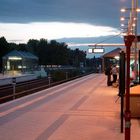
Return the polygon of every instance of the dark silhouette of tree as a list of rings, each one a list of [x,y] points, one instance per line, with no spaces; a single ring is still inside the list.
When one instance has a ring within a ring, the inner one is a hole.
[[[0,40],[0,73],[2,70],[2,57],[9,51],[8,44],[8,43],[4,37],[1,37]]]
[[[74,63],[73,62],[74,66],[79,67],[80,67],[80,63],[86,64],[85,63],[86,59],[86,52],[82,51],[77,48],[76,48],[73,53],[73,55],[74,61],[73,59]]]
[[[19,45],[15,43],[9,43],[9,51],[16,50],[18,50],[19,49]]]
[[[27,51],[27,44],[22,44],[24,43],[18,45],[18,49],[16,50],[23,51]]]
[[[51,47],[53,51],[52,54],[53,54],[51,59],[54,60],[52,62],[57,65],[67,65],[68,63],[68,52],[67,45],[64,43],[60,43],[53,41],[52,43],[51,41],[50,47]]]
[[[86,54],[85,52],[78,49],[72,50],[69,48],[68,47],[66,43],[62,42],[61,43],[56,41],[57,40],[51,40],[49,43],[47,39],[42,39],[38,40],[34,39],[30,39],[27,43],[28,44],[22,44],[8,43],[4,37],[1,37],[0,40],[0,58],[1,56],[0,65],[1,67],[0,71],[2,68],[2,56],[9,52],[10,51],[15,50],[28,51],[32,53],[38,57],[39,59],[39,65],[69,65],[77,67],[81,66],[80,65],[80,63],[83,63],[83,65],[86,61]]]
[[[74,50],[72,50],[68,48],[68,65],[69,65],[73,66],[74,64]]]
[[[39,43],[38,44],[38,50],[39,64],[42,65],[46,65],[47,63],[47,59],[46,55],[48,43],[49,42],[45,39],[40,39]]]
[[[37,55],[40,55],[38,53],[39,45],[38,47],[39,41],[34,39],[30,39],[27,43],[27,50],[34,54],[35,55],[39,56]]]

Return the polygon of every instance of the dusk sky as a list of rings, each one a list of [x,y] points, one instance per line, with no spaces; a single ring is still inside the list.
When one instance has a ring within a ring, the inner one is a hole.
[[[58,41],[62,42],[64,41],[69,44],[93,43],[97,43],[103,40],[118,34],[120,33],[120,15],[121,17],[120,9],[124,7],[131,7],[131,0],[72,0],[0,0],[0,36],[4,36],[8,42],[25,43],[30,39],[37,39],[44,38],[50,40],[55,39]],[[111,39],[105,42],[106,43],[110,42],[111,43],[123,43],[123,40],[120,36],[113,39]],[[81,45],[81,50],[85,47]],[[86,49],[89,47],[85,45]]]

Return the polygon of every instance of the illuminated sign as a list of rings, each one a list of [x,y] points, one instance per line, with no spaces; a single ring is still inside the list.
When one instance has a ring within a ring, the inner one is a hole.
[[[89,48],[88,51],[88,53],[93,53],[93,52],[92,48]]]
[[[92,52],[95,53],[104,53],[104,48],[93,48]]]
[[[104,53],[104,48],[89,48],[88,51],[88,53]]]

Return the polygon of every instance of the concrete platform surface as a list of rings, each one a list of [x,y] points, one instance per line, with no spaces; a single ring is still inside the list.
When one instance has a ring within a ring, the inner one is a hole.
[[[124,140],[124,134],[120,133],[120,101],[115,102],[118,97],[118,92],[117,88],[109,87],[106,86],[106,76],[102,74],[92,74],[66,83],[47,89],[11,102],[0,105],[0,140]],[[132,119],[131,134],[131,140],[140,140],[140,120]]]

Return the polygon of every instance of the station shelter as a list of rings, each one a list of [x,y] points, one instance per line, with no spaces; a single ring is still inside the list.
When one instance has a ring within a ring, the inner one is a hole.
[[[102,56],[103,72],[106,68],[107,66],[111,64],[111,65],[116,64],[119,68],[119,59],[120,53],[122,50],[125,54],[126,52],[126,48],[124,47],[122,48],[117,48],[107,53]],[[135,43],[132,43],[131,49],[130,60],[130,76],[132,79],[136,79],[135,78],[136,75],[134,75],[135,59],[135,55],[134,51]],[[139,56],[140,54],[137,53],[137,63],[136,61],[137,65],[137,70],[138,70],[137,72],[137,76],[139,75],[139,71],[138,69],[140,69],[139,67],[139,63],[138,59],[140,56]],[[140,50],[140,45],[139,43],[137,44],[138,50]]]
[[[111,63],[111,65],[116,64],[118,67],[119,65],[119,59],[120,51],[123,49],[119,48],[117,48],[107,53],[102,56],[103,64],[103,72]]]
[[[20,51],[14,50],[10,52],[9,53],[2,57],[3,63],[3,72],[7,72],[14,71],[20,72],[22,73],[31,71],[37,68],[38,68],[38,57],[31,53],[26,51]]]

